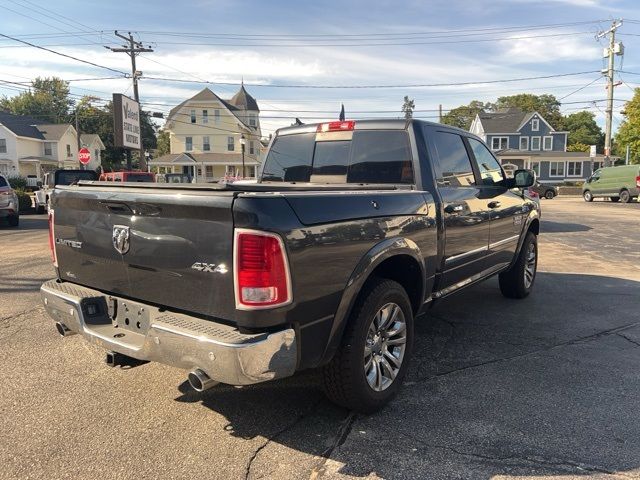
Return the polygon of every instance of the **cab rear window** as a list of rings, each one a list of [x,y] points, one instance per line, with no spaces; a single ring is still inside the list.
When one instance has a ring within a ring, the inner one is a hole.
[[[316,142],[316,133],[309,133],[286,135],[276,138],[268,154],[263,170],[262,181],[267,182],[356,183],[397,184],[409,184],[414,183],[410,145],[407,132],[396,130],[364,130],[354,132],[351,140],[321,141]]]

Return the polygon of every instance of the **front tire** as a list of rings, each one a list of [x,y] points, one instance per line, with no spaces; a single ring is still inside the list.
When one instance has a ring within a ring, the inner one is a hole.
[[[407,293],[401,285],[395,281],[376,278],[368,282],[356,303],[348,321],[339,350],[331,361],[323,370],[323,380],[325,393],[330,400],[348,409],[367,414],[373,413],[383,407],[398,393],[407,370],[412,351],[413,339],[413,313]]]
[[[551,190],[547,190],[544,195],[546,199],[550,200],[554,198],[555,197],[555,193]]]
[[[628,190],[624,189],[620,191],[619,198],[622,203],[629,203],[631,199],[631,196]]]
[[[594,198],[593,197],[592,193],[588,190],[587,190],[583,192],[583,197],[586,202],[592,202]]]
[[[530,293],[534,285],[537,269],[538,252],[536,235],[528,231],[516,261],[512,267],[499,275],[499,283],[500,289],[503,295],[508,298],[521,299],[527,297]]]

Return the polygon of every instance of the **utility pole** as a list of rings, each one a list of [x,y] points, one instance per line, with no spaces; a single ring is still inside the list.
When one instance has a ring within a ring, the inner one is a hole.
[[[75,115],[75,127],[77,138],[77,149],[78,153],[81,148],[81,143],[79,127],[78,110],[77,106],[76,104]],[[84,165],[80,162],[80,169],[85,169]]]
[[[609,35],[609,46],[605,49],[605,53],[604,57],[608,58],[608,67],[602,71],[607,78],[607,102],[605,124],[605,149],[604,153],[605,157],[604,161],[606,166],[611,166],[611,160],[612,122],[613,118],[614,80],[615,55],[622,55],[624,50],[621,43],[616,44],[615,39],[615,32],[622,24],[622,20],[614,20],[611,26],[608,30],[600,32],[595,38],[599,39]]]
[[[442,104],[439,104],[439,110],[438,108],[439,114],[439,123],[442,123],[443,116],[442,109]]]
[[[123,48],[116,48],[106,47],[113,52],[126,53],[130,56],[131,60],[134,100],[139,103],[138,79],[143,73],[136,70],[136,54],[154,51],[149,47],[145,48],[141,42],[135,41],[131,32],[128,32],[128,36],[121,35],[117,30],[113,33],[118,37],[128,42],[128,45],[123,45]],[[147,170],[146,160],[142,143],[142,131],[140,137],[141,141],[139,153],[140,160],[139,161],[140,170],[145,171]],[[131,170],[131,157],[130,152],[128,149],[127,158],[127,168]],[[142,127],[142,113],[140,108],[139,110],[139,114],[141,129]]]

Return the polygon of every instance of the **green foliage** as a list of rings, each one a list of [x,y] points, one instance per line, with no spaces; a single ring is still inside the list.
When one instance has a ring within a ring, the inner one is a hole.
[[[555,130],[563,130],[563,117],[560,111],[560,103],[554,95],[548,94],[537,95],[533,94],[518,94],[514,95],[499,97],[494,105],[494,109],[511,108],[519,108],[527,112],[537,111]]]
[[[69,121],[69,116],[73,103],[69,97],[69,83],[56,77],[48,78],[42,78],[38,77],[32,82],[30,90],[11,97],[4,96],[0,101],[0,110],[4,110],[17,115],[23,115],[32,116],[43,123],[63,123]]]
[[[479,112],[492,110],[493,105],[489,103],[485,103],[477,100],[473,100],[467,105],[460,106],[451,110],[442,117],[442,123],[460,128],[468,131],[474,119]]]
[[[567,148],[567,152],[586,152],[586,153],[590,152],[590,146],[589,144],[579,143],[573,143],[575,144],[568,145]]]
[[[168,131],[163,129],[159,129],[157,137],[157,157],[171,153],[170,152],[170,135]]]
[[[626,150],[627,144],[630,148],[630,162],[636,164],[640,163],[640,89],[636,88],[632,99],[625,104],[624,111],[625,120],[621,124],[615,137],[615,153],[620,157],[624,158],[626,154]]]
[[[587,111],[581,111],[570,114],[564,117],[563,124],[564,129],[569,131],[568,140],[568,145],[571,146],[576,144],[597,145],[598,151],[602,152],[604,145],[604,135],[601,129],[595,121],[595,114]],[[568,150],[569,151],[582,151],[580,150]]]
[[[7,180],[12,188],[15,190],[25,190],[27,187],[27,180],[25,177],[17,176],[12,176],[7,178]]]
[[[15,192],[18,198],[19,210],[20,212],[24,212],[29,210],[32,208],[32,204],[31,197],[29,193],[22,189],[16,189]]]
[[[405,119],[409,119],[412,118],[413,114],[413,110],[415,109],[415,103],[413,99],[409,99],[409,97],[408,96],[404,96],[404,102],[402,106],[402,110],[401,110],[404,115]]]

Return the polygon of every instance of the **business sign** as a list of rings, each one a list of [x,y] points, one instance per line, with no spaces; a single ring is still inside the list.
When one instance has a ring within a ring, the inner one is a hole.
[[[121,94],[113,94],[114,126],[114,146],[119,147],[133,149],[141,149],[140,113],[139,104],[134,100]]]
[[[595,158],[596,156],[596,145],[591,145],[590,148],[590,158]]]
[[[91,161],[91,157],[90,150],[86,148],[81,148],[79,151],[78,156],[79,160],[83,165],[87,165]]]

